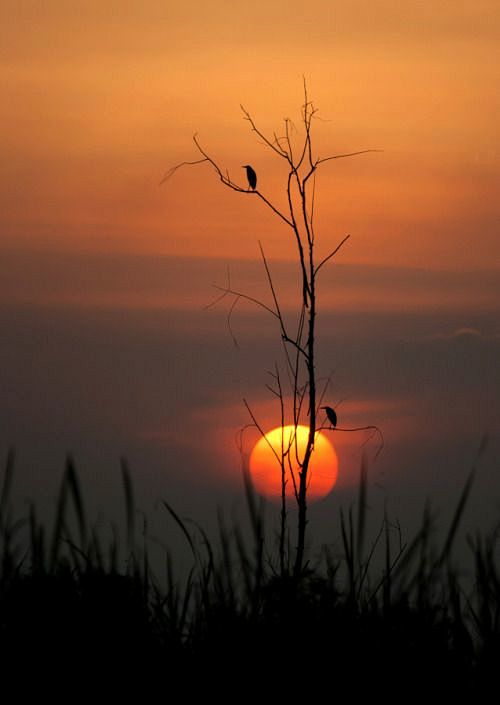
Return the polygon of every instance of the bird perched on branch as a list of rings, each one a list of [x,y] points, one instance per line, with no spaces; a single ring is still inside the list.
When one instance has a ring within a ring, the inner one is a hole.
[[[257,177],[256,173],[252,167],[253,166],[247,165],[243,165],[243,168],[245,168],[249,186],[252,190],[256,190],[257,181]]]
[[[337,417],[336,413],[333,408],[332,408],[328,406],[322,406],[321,408],[325,410],[326,415],[328,419],[332,425],[333,428],[335,428],[337,424]]]

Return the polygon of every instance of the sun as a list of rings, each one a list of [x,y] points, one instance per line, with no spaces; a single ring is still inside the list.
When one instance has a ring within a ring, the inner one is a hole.
[[[250,456],[249,464],[252,481],[257,492],[272,500],[279,500],[281,496],[281,481],[282,469],[280,460],[283,448],[285,461],[286,494],[289,499],[294,498],[294,477],[298,487],[299,460],[303,460],[309,432],[309,427],[288,425],[284,427],[278,427],[266,433],[255,445]],[[336,483],[338,472],[338,462],[337,455],[331,443],[322,433],[317,432],[308,472],[308,500],[319,500],[331,491]]]

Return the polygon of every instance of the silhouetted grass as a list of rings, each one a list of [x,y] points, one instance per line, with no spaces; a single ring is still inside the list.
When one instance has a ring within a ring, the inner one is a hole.
[[[389,700],[411,695],[453,697],[485,691],[495,678],[500,656],[500,576],[497,558],[498,533],[467,540],[475,562],[475,581],[466,591],[450,557],[475,473],[469,475],[441,548],[434,543],[429,510],[425,509],[420,530],[407,544],[391,526],[386,513],[379,531],[371,540],[366,536],[367,476],[362,468],[357,506],[340,513],[341,555],[325,552],[321,565],[310,566],[298,577],[283,569],[275,548],[267,546],[260,504],[247,479],[245,487],[252,537],[246,541],[239,526],[228,526],[220,514],[217,545],[213,545],[201,527],[182,520],[166,501],[162,504],[185,540],[192,556],[192,567],[184,578],[175,575],[173,556],[166,552],[166,580],[161,584],[150,565],[147,541],[137,546],[134,496],[130,471],[122,461],[125,518],[123,536],[116,528],[112,539],[105,542],[88,520],[74,463],[68,458],[51,527],[43,527],[32,504],[26,517],[14,518],[9,502],[14,470],[14,454],[8,453],[0,498],[0,658],[7,675],[23,664],[27,672],[85,673],[87,678],[171,688],[181,685],[185,695],[211,691],[221,698],[235,678],[246,694],[273,693],[282,697],[307,697],[323,691],[352,698],[376,694]],[[374,569],[375,553],[383,554],[383,569]]]

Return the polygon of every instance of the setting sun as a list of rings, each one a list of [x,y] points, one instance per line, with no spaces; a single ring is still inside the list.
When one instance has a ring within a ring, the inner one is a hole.
[[[298,487],[299,460],[303,459],[308,437],[309,429],[305,426],[290,426],[278,427],[270,431],[255,444],[250,457],[250,471],[253,483],[258,492],[270,499],[279,499],[281,495],[281,464],[279,460],[282,455],[282,448],[285,463],[286,485],[287,498],[294,498],[294,477]],[[338,461],[336,453],[332,445],[322,433],[316,432],[315,443],[308,474],[308,500],[314,500],[321,499],[331,491],[336,483],[338,471]]]

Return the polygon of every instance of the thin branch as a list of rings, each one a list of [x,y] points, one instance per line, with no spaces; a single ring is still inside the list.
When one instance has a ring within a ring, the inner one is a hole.
[[[295,340],[289,337],[285,334],[282,334],[282,338],[285,342],[290,344],[295,347],[297,351],[301,354],[302,354],[306,361],[307,362],[309,358],[307,351],[302,348]]]
[[[367,150],[356,151],[356,152],[340,154],[318,159],[315,164],[316,166],[327,161],[343,158],[355,156],[368,153],[378,152],[382,152],[385,150],[377,149],[365,149]]]
[[[300,266],[301,266],[303,282],[303,298],[304,306],[308,306],[308,295],[310,298],[310,289],[305,262],[304,251],[300,235],[295,216],[291,190],[291,182],[294,174],[299,185],[299,192],[300,190],[300,181],[295,168],[292,163],[288,177],[287,190],[287,194],[290,214],[292,219],[292,225],[299,253]]]
[[[214,307],[219,303],[225,298],[232,293],[230,289],[226,289],[212,301],[204,306],[203,308],[204,310],[208,310]],[[213,284],[214,288],[221,288],[214,285]]]
[[[281,146],[281,141],[286,141],[286,137],[278,137],[276,133],[276,132],[273,133],[274,139],[274,144],[276,145],[277,149],[279,149],[285,158],[287,158],[288,154],[285,149]]]
[[[307,201],[306,186],[308,178],[311,176],[314,170],[311,170],[306,176],[303,180],[302,184],[300,188],[302,207],[302,215],[309,247],[309,254],[310,264],[312,265],[313,247],[313,243],[312,230],[310,226],[309,219],[307,211]],[[314,282],[310,281],[310,288],[312,288]],[[311,273],[314,271],[312,266],[310,268]]]
[[[250,123],[252,129],[264,142],[271,149],[282,158],[289,159],[288,154],[281,148],[274,145],[257,127],[253,119],[248,111],[240,103],[240,107],[245,116],[244,119]]]
[[[306,393],[308,389],[308,384],[307,382],[303,384],[302,388],[298,388],[297,393],[298,404],[298,408],[297,412],[299,421],[302,412],[302,408]]]
[[[279,377],[279,372],[278,375],[270,371],[267,372],[275,381],[278,388],[277,390],[268,383],[263,386],[275,396],[280,399],[282,399],[282,396],[280,396],[281,390],[281,385]],[[275,362],[275,369],[278,370],[278,366]]]
[[[295,366],[293,371],[294,377],[292,386],[294,406],[294,423],[296,427],[299,421],[300,409],[297,404],[298,394],[299,361],[299,349],[297,345],[297,353],[295,359]],[[297,332],[297,344],[301,343],[305,319],[305,307],[303,304]]]
[[[302,121],[304,125],[306,134],[304,139],[303,150],[295,168],[300,169],[306,155],[308,154],[311,167],[313,168],[312,157],[312,150],[310,133],[311,121],[316,112],[311,102],[308,101],[307,88],[305,77],[303,81],[304,89],[304,102],[302,112]]]
[[[269,267],[263,248],[262,244],[259,240],[258,244],[265,269],[269,285],[276,309],[276,314],[280,323],[283,342],[284,341],[291,344],[307,359],[309,354],[300,346],[299,342],[294,340],[288,336],[279,304]]]
[[[284,435],[283,431],[285,422],[285,414],[283,393],[278,365],[275,362],[275,376],[278,387],[280,404],[280,420],[282,432],[281,436],[281,515],[280,530],[279,549],[281,574],[284,575],[285,567],[285,540],[287,519],[286,496],[286,488],[287,482],[285,468],[284,441]]]
[[[350,235],[347,235],[332,252],[319,263],[314,270],[314,276],[316,276],[323,265],[327,263],[332,257],[334,257],[344,244],[350,237]]]
[[[196,133],[193,137],[193,141],[200,152],[211,165],[212,165],[223,184],[235,191],[241,193],[258,196],[266,205],[288,225],[292,227],[293,223],[258,190],[249,190],[248,188],[244,188],[232,181],[228,174],[225,175],[214,159],[207,154],[201,146],[199,142]]]
[[[221,181],[227,186],[238,192],[245,193],[254,193],[254,192],[240,186],[233,182],[228,175],[223,174],[222,170],[214,160],[213,158],[209,156],[201,146],[198,139],[197,133],[194,134],[193,140],[197,148],[200,152],[205,158],[213,167],[218,175]]]
[[[305,103],[306,119],[307,141],[309,162],[312,170],[314,168],[312,156],[311,124],[313,118],[317,111],[314,108],[313,103],[308,101],[307,83],[304,75],[303,77],[304,93]],[[307,114],[308,106],[310,106],[310,110],[309,114]]]
[[[293,148],[291,143],[289,127],[290,125],[290,120],[287,118],[285,118],[285,122],[286,140],[288,148],[288,152],[287,153],[289,158],[288,160],[290,165],[293,166],[294,161],[293,156]]]
[[[375,455],[374,459],[377,459],[385,444],[384,441],[384,437],[381,431],[377,426],[371,425],[360,427],[348,428],[334,427],[330,426],[322,426],[317,429],[317,431],[326,430],[338,432],[353,432],[368,431],[372,431],[378,435],[380,439],[380,445]]]
[[[276,315],[279,320],[281,327],[283,336],[286,334],[284,323],[275,289],[270,271],[264,251],[261,241],[259,239],[258,243],[268,282],[270,288],[276,311]]]
[[[206,311],[219,303],[229,295],[234,296],[235,298],[230,307],[227,316],[227,324],[230,335],[236,348],[240,348],[238,342],[232,328],[231,321],[232,315],[235,308],[240,299],[244,299],[261,307],[269,313],[276,317],[278,317],[275,311],[262,302],[254,298],[242,293],[236,291],[231,288],[230,277],[229,267],[227,273],[228,281],[228,285],[224,288],[214,284],[213,287],[223,292],[211,302],[204,307]]]
[[[270,385],[266,383],[264,386],[265,388],[275,396],[278,398],[280,398],[279,396],[279,392],[272,388],[271,385]]]
[[[314,172],[313,184],[311,198],[311,207],[309,216],[311,231],[312,239],[313,244],[314,242],[314,227],[313,223],[314,219],[315,201],[316,183],[316,173]]]
[[[299,500],[299,492],[296,478],[291,459],[290,452],[290,444],[286,456],[288,464],[288,468],[291,476],[293,485],[295,498],[298,504]]]
[[[242,299],[246,300],[262,308],[274,316],[274,317],[279,318],[276,312],[274,311],[268,306],[259,300],[255,298],[245,294],[241,292],[236,291],[232,289],[224,288],[217,285],[213,285],[214,288],[225,293],[225,295],[230,294]],[[223,297],[219,297],[219,301]]]
[[[281,334],[283,342],[292,342],[288,336],[275,289],[265,253],[261,242],[259,239],[258,243],[268,282],[274,302],[276,310],[276,317],[278,318],[281,330]],[[285,354],[288,366],[293,369],[286,345],[284,345]]]
[[[324,386],[317,403],[317,408],[316,415],[318,415],[325,396],[331,381],[332,372],[330,374],[326,379]]]
[[[228,329],[234,344],[237,349],[239,349],[239,345],[236,337],[234,333],[232,328],[231,321],[232,315],[235,308],[241,297],[237,296],[234,300],[227,314],[227,323]]]
[[[169,169],[163,177],[159,183],[160,186],[170,179],[177,170],[182,167],[188,165],[196,165],[209,160],[205,156],[205,158],[198,160],[189,162],[185,161]]]
[[[230,268],[228,264],[226,268],[227,285],[226,289],[210,303],[204,306],[204,310],[208,310],[214,307],[223,300],[226,296],[230,294],[231,286],[231,277]]]
[[[254,425],[258,430],[262,437],[263,437],[279,463],[282,462],[281,461],[276,451],[270,442],[261,426],[258,422],[249,405],[245,398],[243,398],[243,402],[252,420]]]

